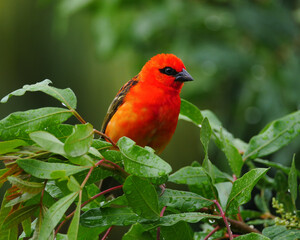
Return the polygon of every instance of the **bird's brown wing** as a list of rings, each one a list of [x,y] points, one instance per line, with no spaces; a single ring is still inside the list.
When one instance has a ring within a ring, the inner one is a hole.
[[[126,95],[132,87],[138,83],[138,75],[137,75],[130,80],[124,85],[121,88],[112,102],[109,107],[107,113],[105,117],[101,128],[101,132],[104,133],[105,133],[107,125],[115,113],[118,109],[123,103],[124,99]]]

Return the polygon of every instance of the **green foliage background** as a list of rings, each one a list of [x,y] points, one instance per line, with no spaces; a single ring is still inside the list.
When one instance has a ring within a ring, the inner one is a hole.
[[[100,127],[108,106],[119,88],[140,70],[144,63],[153,55],[163,52],[171,52],[182,58],[188,70],[196,81],[185,85],[181,95],[202,109],[212,109],[221,120],[224,126],[237,137],[247,141],[268,123],[272,120],[299,109],[300,103],[299,27],[300,19],[299,1],[260,0],[254,1],[229,1],[223,0],[207,1],[185,0],[144,1],[98,0],[23,1],[11,0],[0,2],[0,77],[1,81],[0,96],[29,83],[34,83],[46,78],[51,79],[58,88],[72,87],[79,100],[78,109],[84,117],[96,127]],[[204,155],[199,139],[199,134],[191,124],[180,122],[174,138],[162,156],[166,160],[171,163],[174,170],[187,165],[194,160],[202,161]],[[0,106],[0,119],[14,111],[43,106],[49,106],[49,98],[36,94],[13,100],[12,104]],[[297,140],[273,156],[273,161],[289,164],[293,153],[300,150]],[[222,155],[212,157],[222,169],[228,167]]]

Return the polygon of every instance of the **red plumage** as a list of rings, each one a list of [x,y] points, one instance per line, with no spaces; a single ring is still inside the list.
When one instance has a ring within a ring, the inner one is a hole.
[[[150,59],[144,66],[139,74],[123,86],[110,106],[107,115],[104,120],[101,130],[115,142],[123,136],[127,136],[136,142],[139,146],[149,146],[155,149],[156,153],[161,153],[169,142],[175,131],[177,125],[180,108],[180,92],[184,82],[194,80],[187,72],[183,63],[179,58],[172,54],[158,54]]]

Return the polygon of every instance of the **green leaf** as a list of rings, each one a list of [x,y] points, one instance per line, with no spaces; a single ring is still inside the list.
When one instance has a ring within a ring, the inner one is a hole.
[[[39,91],[43,92],[55,98],[65,105],[74,109],[76,108],[77,101],[74,93],[70,88],[64,89],[59,89],[49,86],[48,85],[53,82],[47,79],[46,80],[30,85],[24,85],[23,88],[14,91],[1,99],[1,103],[6,103],[11,96],[21,96],[25,94],[28,91],[34,92]]]
[[[295,206],[295,202],[297,198],[297,192],[298,187],[297,178],[297,174],[295,164],[295,154],[293,157],[292,163],[288,177],[288,184],[292,199],[292,200]]]
[[[252,159],[260,157],[265,156],[274,152],[286,145],[299,135],[300,131],[300,111],[298,111],[276,120],[267,125],[261,132],[260,134],[251,138],[248,148],[244,154],[243,159]]]
[[[151,240],[153,239],[150,234],[149,232],[145,232],[145,229],[140,225],[142,224],[136,223],[137,224],[133,224],[127,233],[126,232],[122,238],[122,240]]]
[[[162,196],[159,197],[159,203],[161,207],[166,206],[178,209],[182,211],[193,211],[198,210],[204,207],[206,207],[212,205],[212,201],[210,201],[199,195],[191,192],[182,191],[167,189],[165,189],[165,191]]]
[[[236,147],[231,144],[227,139],[223,138],[224,149],[223,150],[225,154],[230,166],[233,173],[238,177],[239,177],[244,162],[241,155]]]
[[[101,206],[102,208],[109,207],[118,207],[116,206],[121,207],[128,206],[128,201],[125,195],[122,195],[118,197],[106,202],[102,203]]]
[[[205,157],[203,162],[203,166],[207,169],[209,169],[207,161],[208,161],[208,147],[210,140],[212,132],[212,131],[211,127],[207,118],[204,118],[204,119],[201,124],[200,139],[200,140],[202,144],[204,149]]]
[[[223,150],[224,145],[223,147],[222,140],[223,138],[230,142],[230,143],[240,151],[244,152],[247,148],[247,144],[241,140],[237,138],[233,138],[235,137],[223,127],[222,124],[215,114],[209,110],[204,110],[200,112],[202,113],[202,115],[208,119],[211,127],[213,131],[213,138],[217,146],[222,150]]]
[[[26,237],[30,237],[32,231],[31,226],[31,219],[30,217],[26,219],[22,222],[22,227]]]
[[[15,185],[24,192],[27,192],[32,194],[36,194],[42,191],[44,187],[44,184],[42,183],[33,182],[25,181],[17,177],[12,176],[8,176],[10,177],[7,177],[8,181],[13,185]]]
[[[170,173],[172,170],[171,166],[156,155],[154,154],[154,150],[148,147],[143,148],[134,144],[136,143],[127,137],[123,137],[119,139],[117,144],[120,150],[123,155],[123,159],[125,168],[125,171],[129,173],[137,176],[146,177],[161,177]]]
[[[74,216],[73,215],[72,221],[68,229],[68,231],[67,233],[68,239],[77,239],[79,228],[80,213],[81,209],[81,201],[82,199],[80,194],[79,198],[79,202],[78,200],[77,205]]]
[[[56,184],[54,180],[49,181],[48,180],[45,188],[45,191],[49,193],[51,197],[56,198],[60,198],[64,197],[64,195],[62,191],[60,189]]]
[[[290,168],[283,165],[279,163],[273,162],[267,160],[259,159],[254,159],[255,162],[261,163],[267,166],[275,168],[280,170],[284,172],[285,174],[289,174],[290,170]],[[296,170],[296,172],[298,176],[299,178],[300,176],[300,171]]]
[[[58,171],[61,171],[65,173],[65,176],[73,175],[74,174],[85,170],[87,168],[67,164],[59,163],[49,163],[37,160],[31,159],[19,159],[18,161],[17,159],[17,164],[26,172],[38,178],[45,179],[54,179],[59,178],[61,177],[56,177],[52,174]]]
[[[286,175],[281,171],[277,171],[274,178],[275,182],[274,183],[274,190],[276,190],[276,192],[286,192],[288,189],[288,181]]]
[[[233,239],[237,240],[269,240],[271,239],[260,234],[254,233],[250,233],[248,234],[242,235],[236,238]]]
[[[99,240],[99,236],[102,232],[106,231],[108,227],[98,227],[88,228],[81,225],[79,225],[78,236],[77,240]]]
[[[59,154],[63,156],[66,154],[64,150],[64,144],[53,135],[47,132],[43,131],[36,131],[38,132],[33,132],[29,134],[30,138],[36,143],[44,150],[54,153]]]
[[[208,178],[206,174],[204,169],[201,167],[192,167],[188,166],[180,169],[176,172],[169,176],[169,177],[168,181],[173,182],[179,184],[195,185],[199,184],[203,182],[208,182]]]
[[[93,131],[93,127],[91,124],[87,123],[85,124],[75,125],[73,132],[66,140],[65,142],[64,149],[67,154],[68,155],[72,157],[78,157],[83,155],[87,153],[92,144],[93,136],[94,136]]]
[[[193,123],[198,126],[200,125],[203,120],[203,117],[200,110],[194,105],[191,103],[183,99],[181,99],[181,103],[180,110],[179,119],[188,121]]]
[[[46,212],[44,216],[40,230],[39,239],[48,239],[52,231],[60,220],[69,207],[73,202],[78,195],[77,193],[72,193],[59,200],[51,206]]]
[[[92,143],[92,147],[96,148],[99,151],[107,149],[109,149],[112,145],[111,143],[98,139],[93,139]]]
[[[43,108],[21,112],[16,112],[11,114],[5,118],[0,121],[0,138],[3,140],[9,140],[17,138],[26,140],[30,140],[28,134],[32,132],[42,130],[46,130],[49,126],[57,125],[65,121],[72,116],[72,111],[61,108],[45,107]]]
[[[181,221],[182,221],[190,223],[196,223],[202,220],[203,219],[220,219],[221,217],[219,216],[202,213],[194,212],[190,212],[188,213],[172,214],[165,216],[162,217],[157,221],[153,223],[147,224],[142,224],[143,227],[148,230],[155,228],[159,226],[171,226]]]
[[[81,187],[77,181],[73,176],[70,176],[68,180],[67,186],[70,191],[72,192],[76,192],[80,191]]]
[[[268,227],[264,229],[263,229],[262,233],[266,236],[273,240],[282,240],[280,239],[289,240],[293,240],[300,239],[300,231],[298,230],[287,230],[285,226],[275,226]]]
[[[47,127],[47,132],[53,135],[61,141],[64,142],[68,136],[72,134],[73,130],[73,126],[68,124],[58,124],[60,125],[55,125]]]
[[[56,236],[55,240],[69,240],[68,236],[65,234],[58,233]]]
[[[125,226],[130,225],[136,223],[139,218],[137,214],[132,211],[131,208],[126,207],[124,208],[102,208],[104,209],[96,208],[92,209],[86,212],[81,215],[80,222],[83,226],[88,227],[110,226],[114,225],[117,226]]]
[[[190,225],[185,222],[179,222],[171,226],[161,226],[161,233],[164,238],[164,240],[173,240],[180,239],[189,240],[193,240],[193,234],[194,234],[190,226]]]
[[[67,157],[71,163],[82,166],[92,166],[94,165],[94,161],[93,160],[89,155],[86,154],[78,157]]]
[[[158,207],[158,199],[156,191],[153,185],[147,180],[145,180],[133,175],[127,177],[123,187],[124,192],[128,201],[129,205],[133,210],[137,214],[142,217],[148,219],[157,219],[160,214]]]
[[[0,142],[0,154],[3,154],[17,151],[19,150],[15,149],[21,146],[24,146],[29,145],[24,141],[19,139],[15,139],[13,140]]]
[[[214,185],[217,190],[220,201],[222,208],[225,208],[230,194],[233,186],[231,182],[220,182],[222,183],[218,183],[214,184]]]
[[[20,223],[26,219],[32,216],[39,207],[38,203],[37,205],[32,205],[23,207],[13,212],[6,217],[3,223],[2,228],[11,228],[18,225]]]
[[[238,212],[238,207],[245,203],[249,201],[251,197],[251,192],[253,188],[261,177],[268,171],[268,169],[262,168],[256,168],[258,169],[253,169],[245,174],[240,178],[238,179],[233,183],[232,190],[229,196],[227,203],[226,209],[226,213],[234,213]]]
[[[223,128],[221,123],[219,119],[215,116],[215,114],[208,110],[204,110],[200,111],[196,106],[189,102],[183,99],[181,99],[181,107],[179,117],[179,119],[185,120],[193,123],[197,126],[200,127],[202,122],[204,118],[208,119],[213,132],[214,139],[217,145],[221,148],[219,144],[220,140],[220,134],[221,130],[226,139],[228,139],[237,149],[241,151],[245,151],[248,145],[241,140],[233,137],[233,135]]]

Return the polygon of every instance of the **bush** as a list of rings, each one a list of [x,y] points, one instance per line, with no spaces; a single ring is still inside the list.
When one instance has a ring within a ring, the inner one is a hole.
[[[205,154],[202,164],[196,162],[173,173],[170,165],[155,154],[153,148],[136,146],[131,139],[123,137],[116,144],[84,120],[76,110],[76,97],[71,89],[58,89],[48,85],[52,82],[46,80],[12,92],[0,101],[5,104],[11,96],[20,96],[28,92],[41,91],[57,99],[63,104],[64,108],[49,107],[13,113],[0,121],[0,158],[6,166],[0,172],[0,184],[9,181],[10,185],[2,202],[0,214],[0,239],[98,239],[100,234],[104,234],[102,239],[106,238],[113,226],[131,226],[122,239],[206,239],[211,238],[248,239],[300,239],[300,219],[296,204],[300,172],[295,167],[295,155],[290,168],[261,158],[275,152],[295,139],[300,134],[300,111],[292,113],[270,123],[247,143],[235,137],[225,129],[215,115],[209,110],[202,110],[182,99],[180,119],[192,122],[201,130],[200,138]],[[209,158],[208,149],[211,139],[225,155],[231,168],[232,174],[223,172],[213,165]],[[102,190],[100,183],[108,177],[114,177],[120,185]],[[164,187],[167,182],[186,185],[190,191],[177,190]],[[73,115],[82,123],[75,126],[63,123]],[[104,197],[121,188],[122,194],[116,197]],[[266,174],[272,167],[276,172],[275,177]],[[251,200],[256,204],[256,209],[246,204]],[[104,137],[107,141],[94,137],[95,134]],[[251,194],[254,187],[256,195]]]

